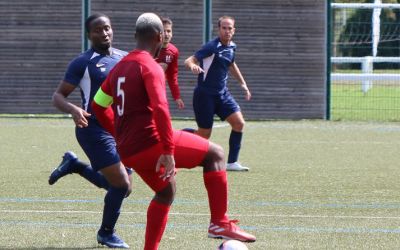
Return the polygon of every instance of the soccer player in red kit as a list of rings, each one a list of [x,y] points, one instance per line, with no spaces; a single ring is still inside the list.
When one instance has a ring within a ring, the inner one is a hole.
[[[240,229],[227,215],[228,196],[227,177],[223,149],[218,145],[196,135],[182,131],[172,129],[171,121],[165,88],[165,77],[161,66],[153,59],[159,52],[163,39],[163,26],[159,17],[152,13],[144,13],[137,19],[135,37],[137,42],[136,48],[125,57],[113,68],[97,93],[92,104],[93,111],[104,127],[109,128],[116,128],[111,132],[115,135],[118,151],[125,166],[132,166],[137,173],[155,193],[147,211],[147,219],[144,250],[157,250],[167,223],[168,214],[176,192],[175,168],[193,168],[197,166],[203,166],[203,177],[208,196],[211,215],[210,225],[208,231],[208,236],[212,238],[219,238],[234,239],[247,242],[254,242],[256,238]],[[112,112],[107,108],[112,104]]]
[[[156,61],[161,65],[165,72],[166,79],[168,83],[172,95],[179,109],[184,109],[184,103],[180,95],[180,91],[178,83],[178,63],[179,51],[176,46],[174,46],[171,42],[173,35],[173,24],[172,20],[166,17],[161,18],[163,24],[164,32],[164,38],[163,45],[157,58],[156,57]]]

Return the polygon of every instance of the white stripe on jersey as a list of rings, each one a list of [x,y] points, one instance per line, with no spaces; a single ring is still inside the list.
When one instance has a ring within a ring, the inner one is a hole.
[[[204,72],[203,77],[203,81],[205,81],[208,71],[209,70],[214,58],[215,54],[212,54],[212,55],[203,59],[203,68]]]
[[[83,104],[84,106],[84,110],[87,111],[88,109],[89,101],[90,97],[91,85],[90,73],[89,75],[88,67],[86,67],[85,72],[80,82],[80,87],[84,95],[85,103]],[[96,52],[94,52],[90,59],[91,60],[96,57],[100,55]]]
[[[89,103],[91,86],[91,81],[88,69],[88,67],[86,67],[85,72],[80,82],[80,87],[83,93],[85,102],[84,105],[84,110],[87,111]]]

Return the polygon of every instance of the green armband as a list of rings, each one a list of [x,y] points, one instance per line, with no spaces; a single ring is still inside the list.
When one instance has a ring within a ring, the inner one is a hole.
[[[94,101],[100,106],[104,108],[106,108],[110,106],[113,102],[113,98],[107,94],[100,88],[99,88],[95,96],[94,97]]]

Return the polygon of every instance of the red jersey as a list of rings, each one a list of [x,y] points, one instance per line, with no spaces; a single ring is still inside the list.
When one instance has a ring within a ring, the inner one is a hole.
[[[150,54],[146,51],[136,49],[123,58],[112,70],[102,85],[101,88],[104,93],[112,97],[112,105],[114,113],[115,129],[115,135],[119,154],[123,158],[133,155],[161,142],[163,146],[163,154],[173,154],[174,150],[173,137],[173,133],[165,87],[165,78],[163,70]]]
[[[163,63],[167,64],[167,68],[165,72],[166,78],[174,100],[180,99],[180,92],[178,82],[178,63],[179,51],[173,44],[169,43],[168,44],[166,48],[162,48],[158,57],[156,60],[159,63]]]

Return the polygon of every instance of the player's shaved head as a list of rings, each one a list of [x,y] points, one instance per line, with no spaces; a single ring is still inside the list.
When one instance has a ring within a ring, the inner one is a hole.
[[[139,16],[136,22],[136,37],[137,39],[146,40],[150,39],[155,35],[159,34],[163,32],[163,25],[161,20],[158,15],[157,15],[153,13],[143,13],[143,14]]]
[[[163,41],[163,35],[164,31],[162,22],[159,16],[153,13],[142,13],[138,18],[136,22],[136,29],[135,38],[137,42],[136,48],[148,51],[153,57],[157,57],[162,47]]]

